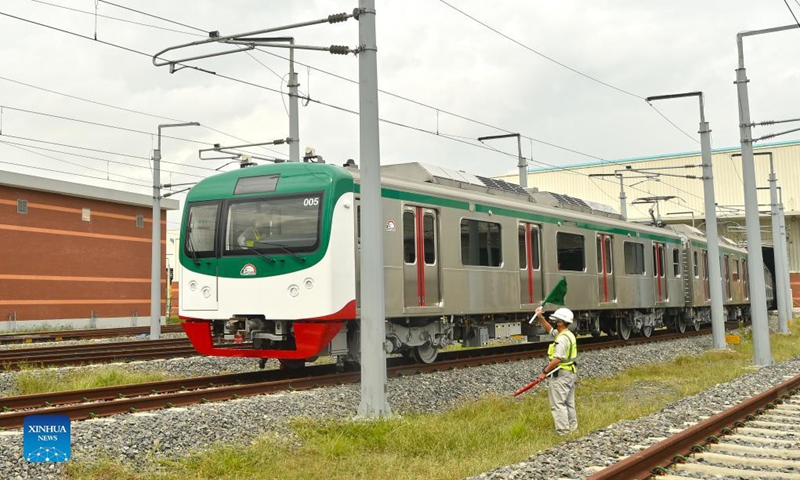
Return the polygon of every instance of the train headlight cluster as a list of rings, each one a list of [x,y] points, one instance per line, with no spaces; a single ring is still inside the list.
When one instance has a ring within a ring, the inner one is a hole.
[[[189,289],[192,291],[196,291],[198,286],[197,282],[196,281],[193,281],[189,282]]]
[[[201,292],[202,292],[202,296],[205,298],[209,298],[211,295],[211,289],[208,287],[204,287]]]
[[[300,290],[299,286],[295,285],[290,285],[288,289],[288,293],[290,297],[294,298],[298,296]]]
[[[304,281],[304,285],[306,289],[311,290],[314,286],[314,284],[313,279],[309,278],[306,278]]]

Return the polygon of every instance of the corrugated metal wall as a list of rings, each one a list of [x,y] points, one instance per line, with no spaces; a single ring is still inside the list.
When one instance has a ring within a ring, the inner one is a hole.
[[[530,170],[527,184],[541,190],[567,194],[587,200],[607,204],[619,210],[619,180],[612,177],[590,178],[589,174],[613,174],[629,166],[635,169],[671,167],[675,169],[654,171],[662,174],[702,176],[700,153],[644,158],[583,165],[567,169],[552,169]],[[635,200],[642,197],[676,195],[676,199],[660,203],[659,208],[664,221],[690,219],[690,214],[676,212],[694,212],[698,226],[704,217],[703,185],[701,180],[673,177],[662,175],[656,179],[642,178],[644,174],[633,171],[624,171],[628,216],[633,221],[649,220],[648,205],[634,205]],[[800,272],[800,218],[791,217],[800,214],[800,141],[760,146],[755,152],[772,152],[779,187],[783,189],[783,200],[790,234],[789,251],[791,271]],[[739,149],[720,149],[712,155],[716,202],[720,206],[717,214],[719,222],[735,222],[744,226],[742,167],[741,157],[731,156],[739,153]],[[768,156],[755,156],[755,168],[758,187],[768,187],[769,162]],[[764,241],[771,243],[771,224],[768,216],[762,220],[766,227],[762,234]],[[758,190],[759,203],[769,204],[769,190]],[[720,233],[729,237],[737,237],[733,232],[725,233],[725,225],[735,230],[735,223],[721,225]],[[512,183],[519,183],[516,174],[498,177]],[[760,210],[769,210],[766,204]]]

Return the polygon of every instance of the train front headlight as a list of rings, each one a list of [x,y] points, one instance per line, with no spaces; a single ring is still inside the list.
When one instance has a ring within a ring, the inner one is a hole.
[[[290,285],[288,289],[288,293],[290,297],[294,298],[298,296],[300,290],[299,286],[295,285]]]

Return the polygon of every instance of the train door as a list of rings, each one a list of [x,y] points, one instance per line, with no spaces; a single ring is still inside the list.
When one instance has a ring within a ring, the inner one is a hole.
[[[741,269],[742,271],[741,275],[742,277],[743,285],[744,293],[743,291],[744,300],[749,300],[749,279],[747,267],[747,259],[742,259]]]
[[[404,301],[406,307],[438,306],[441,300],[439,279],[438,238],[438,218],[436,210],[411,205],[404,207],[403,218]]]
[[[541,235],[540,226],[525,222],[521,222],[518,227],[518,239],[520,278],[520,304],[533,304],[542,299],[543,299],[542,286],[541,249]]]
[[[653,261],[654,267],[653,271],[654,279],[654,288],[656,303],[668,301],[668,297],[666,277],[665,252],[665,244],[660,242],[653,242]]]
[[[704,288],[704,297],[705,301],[709,301],[710,299],[709,276],[708,259],[708,250],[702,250],[702,268]]]
[[[596,247],[599,297],[600,303],[614,302],[616,300],[614,276],[613,261],[612,236],[604,234],[597,234],[596,239],[597,249]]]

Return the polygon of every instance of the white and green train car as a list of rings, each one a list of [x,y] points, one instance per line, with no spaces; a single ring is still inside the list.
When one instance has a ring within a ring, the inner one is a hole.
[[[614,213],[569,196],[526,190],[508,183],[416,163],[382,167],[382,193],[387,351],[410,355],[422,362],[433,362],[439,349],[454,341],[477,346],[490,338],[543,333],[526,322],[550,290],[563,277],[568,283],[567,305],[576,313],[575,329],[599,335],[603,332],[626,339],[634,332],[649,336],[656,327],[671,327],[681,331],[709,320],[707,299],[697,293],[703,276],[690,275],[698,264],[689,263],[706,240],[698,230],[679,231],[627,222]],[[294,366],[322,354],[334,355],[343,361],[358,361],[360,202],[359,169],[314,163],[279,163],[223,173],[199,182],[188,194],[182,227],[180,310],[188,336],[201,354],[278,359]],[[730,246],[722,249],[738,270],[727,304],[732,317],[747,315],[747,295],[741,263],[747,252]]]

